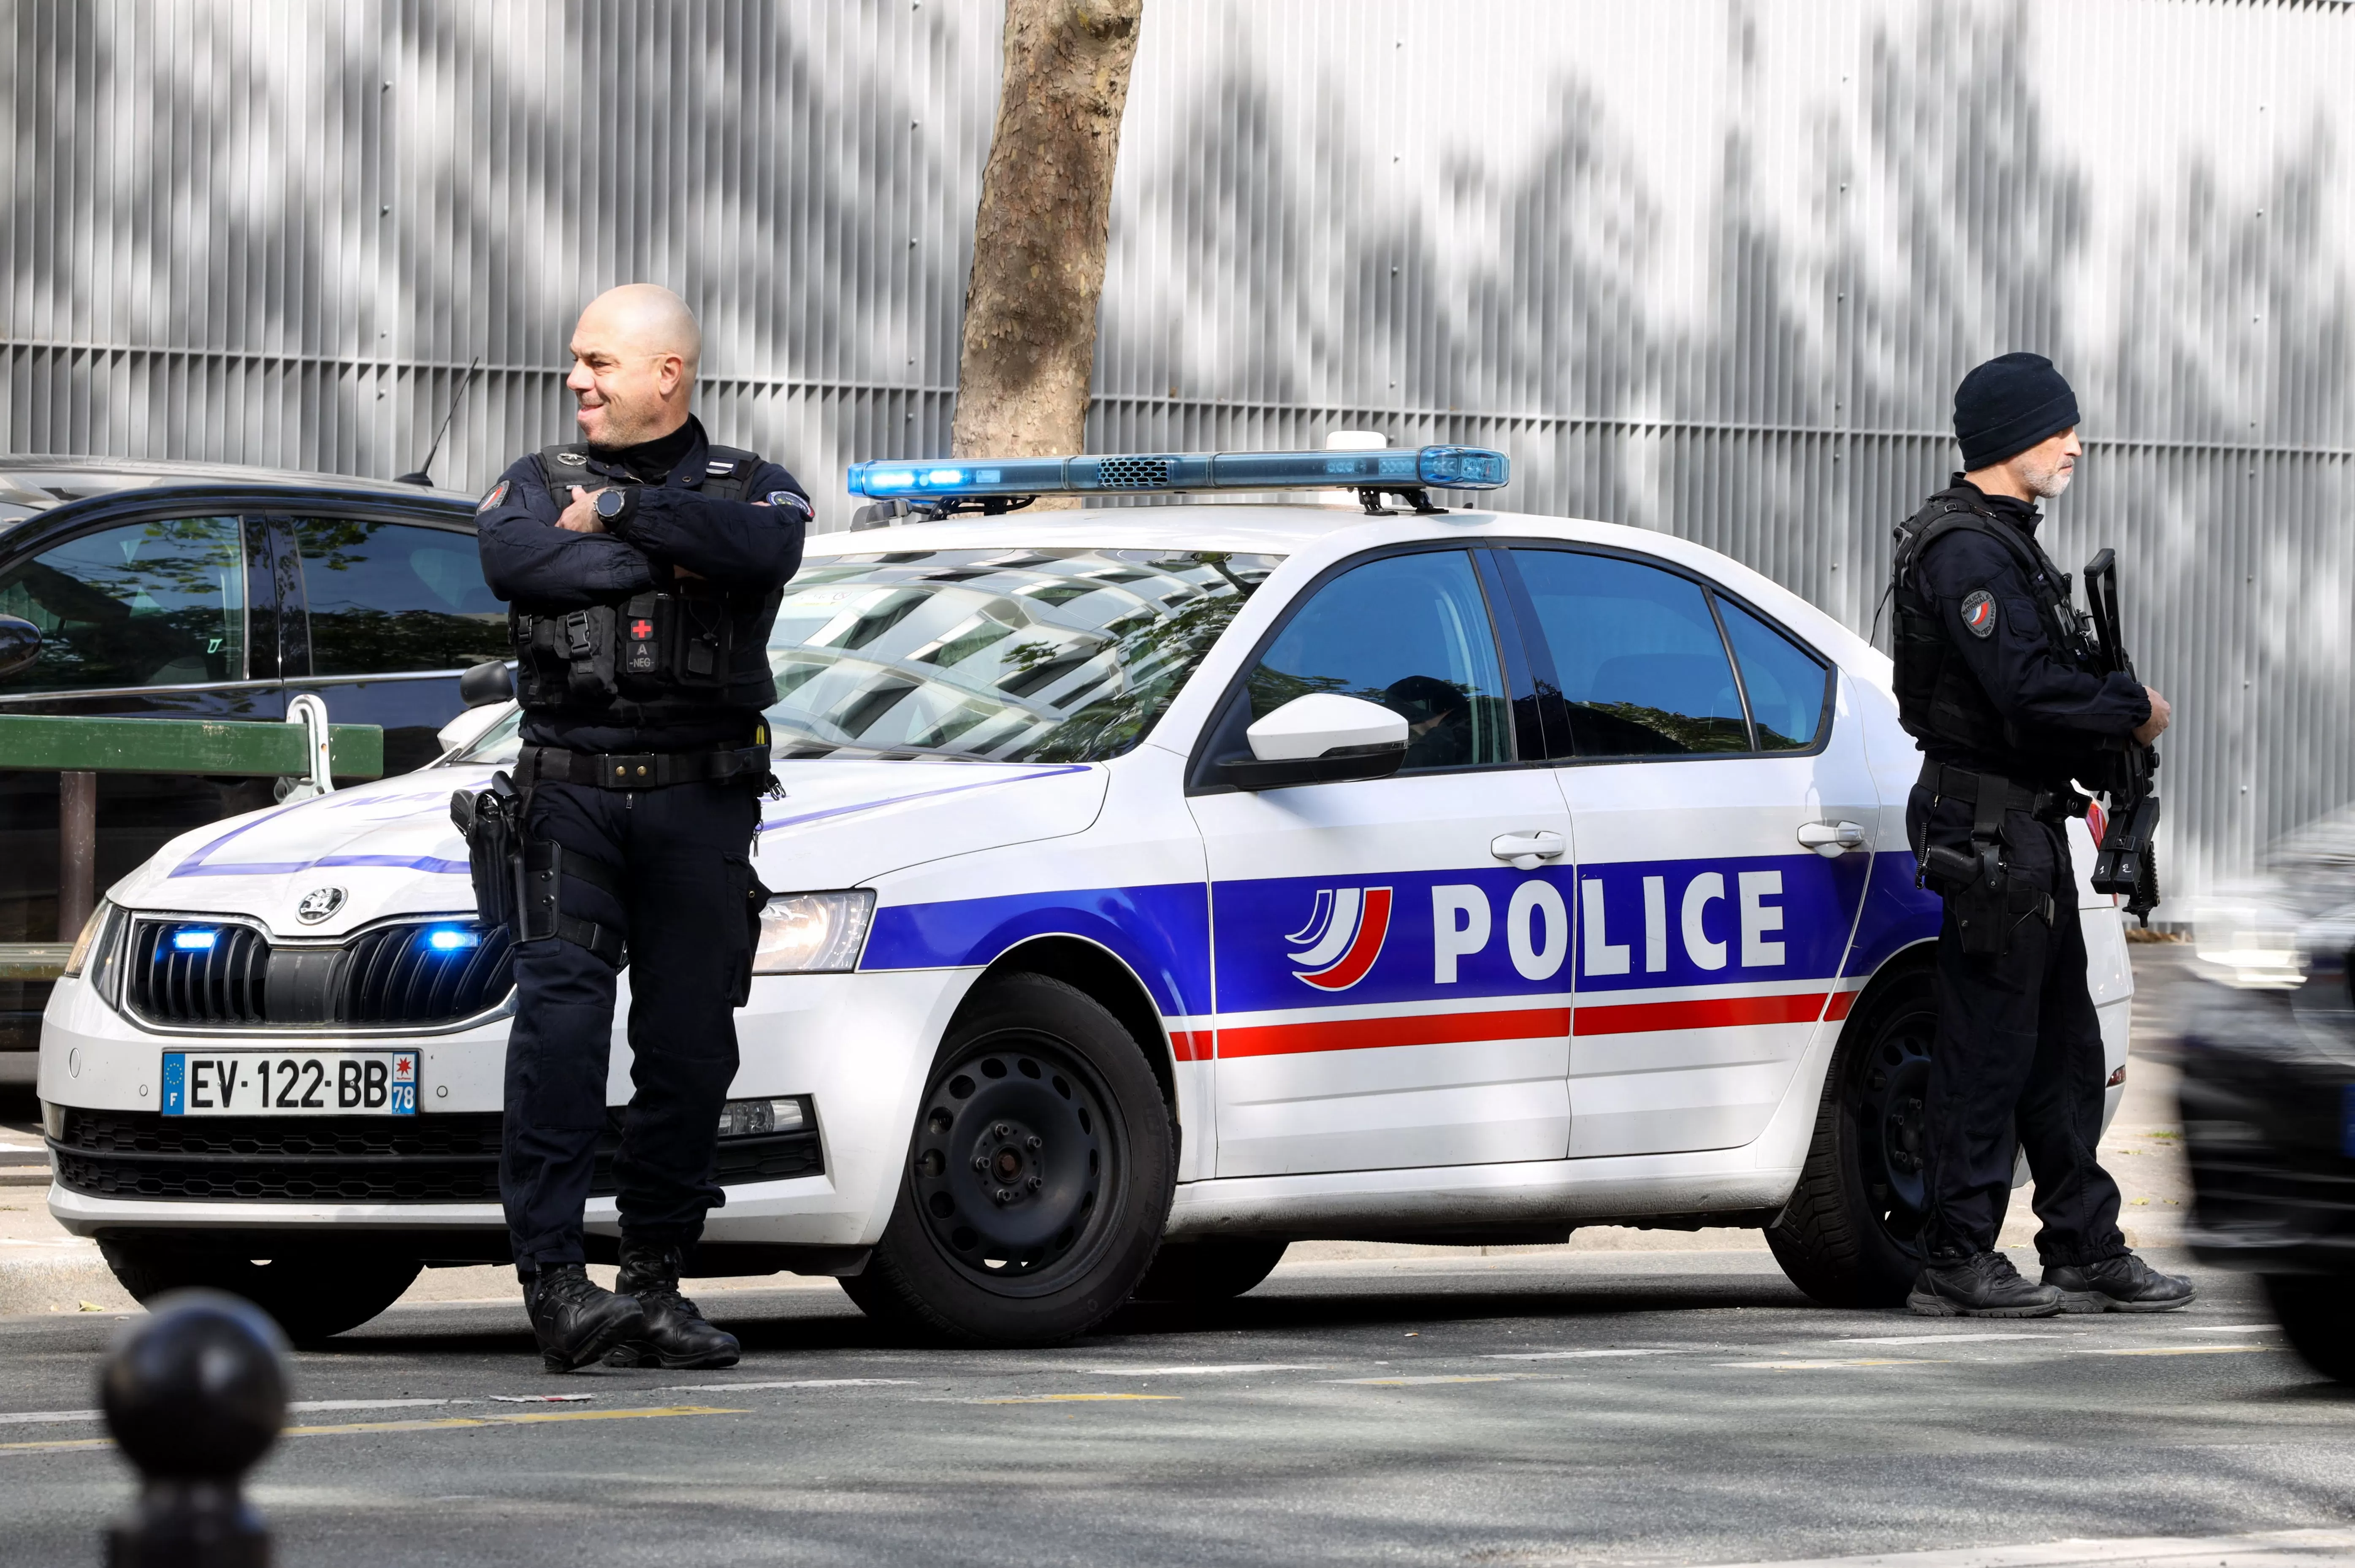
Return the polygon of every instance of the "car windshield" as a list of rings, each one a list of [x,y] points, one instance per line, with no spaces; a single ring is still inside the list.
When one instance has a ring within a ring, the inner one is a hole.
[[[994,549],[906,550],[815,560],[785,590],[769,649],[779,696],[767,713],[779,758],[933,755],[1013,762],[1098,761],[1124,753],[1142,739],[1252,592],[1283,560],[1275,555],[1158,549]],[[511,715],[453,761],[504,763],[515,755],[517,721]]]

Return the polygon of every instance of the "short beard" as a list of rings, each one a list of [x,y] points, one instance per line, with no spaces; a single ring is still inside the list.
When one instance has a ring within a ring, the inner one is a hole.
[[[2073,477],[2073,471],[2056,468],[2049,471],[2034,472],[2023,476],[2024,486],[2041,500],[2050,501],[2058,498],[2068,487]]]

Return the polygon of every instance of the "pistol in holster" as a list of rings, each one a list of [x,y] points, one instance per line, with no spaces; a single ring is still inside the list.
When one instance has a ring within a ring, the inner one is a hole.
[[[628,963],[626,941],[616,928],[565,913],[560,905],[564,880],[574,878],[607,893],[617,903],[623,902],[621,879],[613,868],[585,855],[567,852],[561,843],[531,836],[527,824],[527,796],[517,792],[508,773],[495,773],[487,789],[453,793],[452,817],[466,845],[479,918],[486,923],[505,927],[515,947],[552,940],[570,941],[618,970]]]
[[[2009,952],[2017,929],[2031,916],[2051,926],[2058,914],[2053,896],[2008,863],[2002,822],[2013,787],[2009,781],[1993,774],[1978,774],[1969,849],[1933,844],[1923,847],[1916,884],[1939,892],[1955,919],[1962,952],[1972,955],[1999,957]]]

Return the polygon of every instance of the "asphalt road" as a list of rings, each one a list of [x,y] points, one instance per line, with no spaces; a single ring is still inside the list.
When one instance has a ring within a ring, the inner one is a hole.
[[[293,1366],[301,1411],[254,1488],[277,1531],[281,1564],[1179,1563],[1742,1563],[2096,1537],[2209,1536],[2355,1524],[2355,1392],[2317,1380],[2282,1345],[2243,1279],[2203,1273],[2203,1299],[2182,1314],[1989,1324],[1815,1308],[1756,1251],[1476,1255],[1290,1264],[1251,1296],[1212,1312],[1131,1307],[1082,1345],[1044,1352],[943,1352],[892,1346],[829,1285],[726,1294],[709,1304],[749,1348],[730,1372],[540,1374],[514,1307],[407,1306]],[[99,1530],[130,1498],[128,1471],[85,1416],[112,1314],[0,1321],[0,1557],[16,1564],[95,1563]],[[557,1392],[591,1396],[569,1405],[502,1402]]]

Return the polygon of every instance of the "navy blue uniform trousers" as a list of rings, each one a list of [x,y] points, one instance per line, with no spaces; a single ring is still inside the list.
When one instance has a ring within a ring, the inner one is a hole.
[[[2018,919],[2009,952],[1999,956],[1965,954],[1951,906],[1945,914],[1935,959],[1938,1020],[1924,1108],[1926,1217],[1923,1241],[1930,1262],[1949,1264],[1994,1247],[2009,1200],[2016,1148],[2024,1148],[2033,1179],[2039,1255],[2047,1265],[2091,1264],[2127,1251],[2115,1222],[2121,1195],[2096,1158],[2105,1093],[2105,1051],[2086,979],[2087,962],[2068,844],[2062,826],[2009,811],[2003,826],[2007,864],[2054,897],[2055,918],[2050,927],[2034,912]],[[1916,785],[1909,804],[1909,835],[1917,853],[1933,843],[1967,850],[1974,807],[1948,797],[1933,806],[1929,792]]]
[[[628,1028],[634,1084],[614,1171],[622,1226],[631,1235],[693,1245],[707,1211],[725,1201],[712,1177],[719,1118],[739,1061],[733,1015],[748,986],[759,900],[749,857],[760,809],[754,783],[743,779],[628,792],[543,782],[530,792],[529,831],[613,869],[624,891],[620,901],[579,878],[564,879],[559,902],[566,913],[621,930],[627,939],[633,992]],[[516,957],[517,1008],[507,1051],[500,1188],[518,1271],[528,1277],[543,1264],[583,1262],[583,1206],[591,1194],[598,1142],[607,1125],[606,1095],[617,971],[584,948],[559,938],[518,948]]]

